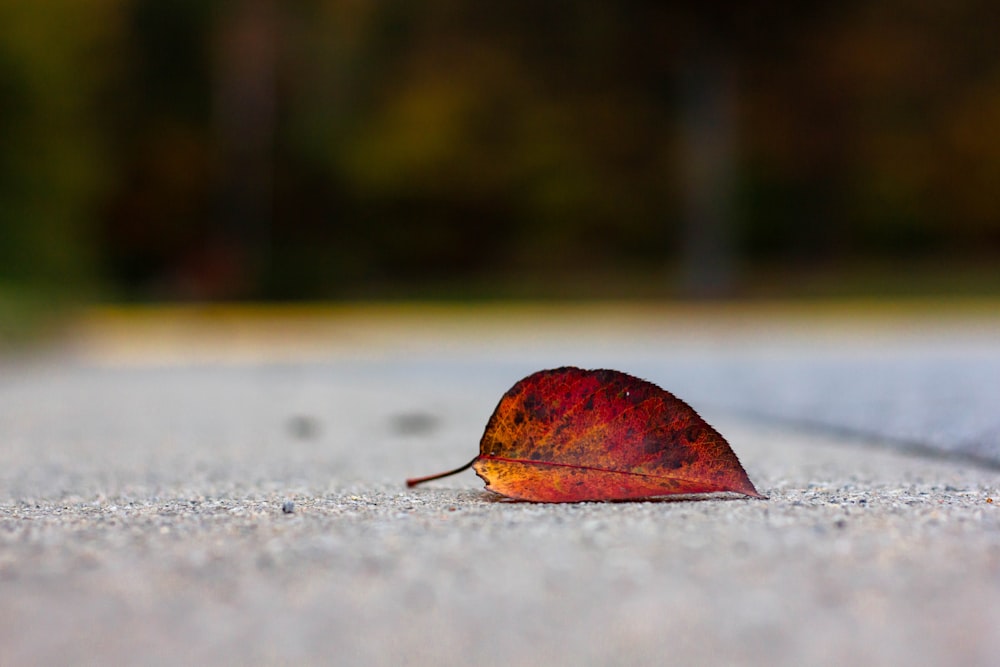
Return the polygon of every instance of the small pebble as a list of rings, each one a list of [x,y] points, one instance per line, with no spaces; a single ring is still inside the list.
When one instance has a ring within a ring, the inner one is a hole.
[[[295,505],[293,501],[285,501],[282,505],[281,509],[283,513],[288,514],[294,513],[295,509]]]
[[[320,434],[321,429],[319,421],[314,417],[307,415],[294,415],[287,419],[287,427],[290,434],[294,437],[301,440],[311,440],[317,438]]]
[[[391,418],[391,426],[393,431],[401,435],[409,435],[416,436],[427,435],[436,430],[439,425],[439,421],[437,417],[429,413],[417,412],[398,414]]]

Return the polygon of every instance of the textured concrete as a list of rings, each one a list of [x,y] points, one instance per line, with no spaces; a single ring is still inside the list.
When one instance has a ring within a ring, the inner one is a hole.
[[[992,339],[965,321],[913,330],[882,321],[840,322],[835,335],[812,319],[750,322],[728,315],[672,317],[606,310],[583,315],[455,318],[445,314],[347,314],[312,329],[301,323],[253,337],[232,320],[212,337],[176,331],[160,340],[143,332],[150,319],[100,325],[40,359],[7,361],[0,376],[0,664],[650,664],[963,664],[994,665],[1000,641],[1000,474],[987,465],[911,455],[846,422],[862,404],[857,398],[841,400],[843,416],[812,432],[813,421],[773,406],[808,405],[827,385],[792,362],[840,368],[831,358],[883,360],[887,370],[848,385],[883,398],[881,409],[921,437],[919,396],[943,392],[946,381],[924,382],[898,370],[888,349],[939,359],[991,358]],[[483,426],[502,392],[527,372],[564,363],[616,367],[655,381],[692,402],[728,439],[766,501],[732,498],[631,503],[548,505],[506,502],[486,493],[472,472],[407,491],[401,480],[463,464],[475,454]],[[730,383],[768,357],[785,369],[741,399]],[[966,388],[954,387],[956,430],[993,418],[984,404],[958,405]],[[909,387],[912,392],[894,400],[893,387]],[[844,440],[830,426],[852,431]]]

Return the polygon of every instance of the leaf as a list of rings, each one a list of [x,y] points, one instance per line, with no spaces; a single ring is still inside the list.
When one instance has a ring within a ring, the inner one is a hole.
[[[463,467],[440,474],[406,480],[409,487],[473,468],[489,490],[512,498],[540,502],[566,502],[639,499],[678,494],[733,492],[761,499],[726,440],[681,399],[653,384],[621,372],[566,367],[536,372],[518,382],[502,397],[486,427],[478,456]]]

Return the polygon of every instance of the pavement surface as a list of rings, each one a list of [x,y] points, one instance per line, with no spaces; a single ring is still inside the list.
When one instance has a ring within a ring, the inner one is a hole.
[[[987,303],[895,307],[786,308],[598,306],[453,309],[417,306],[253,313],[226,311],[106,311],[87,318],[53,350],[0,362],[0,665],[137,664],[549,665],[554,664],[993,665],[1000,650],[1000,312]],[[529,372],[566,364],[616,368],[652,380],[688,401],[726,436],[766,501],[732,497],[554,505],[509,502],[487,493],[472,472],[407,491],[403,479],[459,466],[476,454],[483,427],[504,390]]]

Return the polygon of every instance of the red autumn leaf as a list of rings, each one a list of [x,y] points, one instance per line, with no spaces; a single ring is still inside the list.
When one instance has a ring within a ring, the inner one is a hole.
[[[566,502],[638,499],[677,494],[732,492],[762,499],[724,438],[684,402],[654,384],[618,371],[567,367],[536,372],[515,384],[501,399],[486,427],[477,457],[464,466],[445,473],[407,480],[408,487],[473,468],[489,490],[512,498],[540,502]]]

